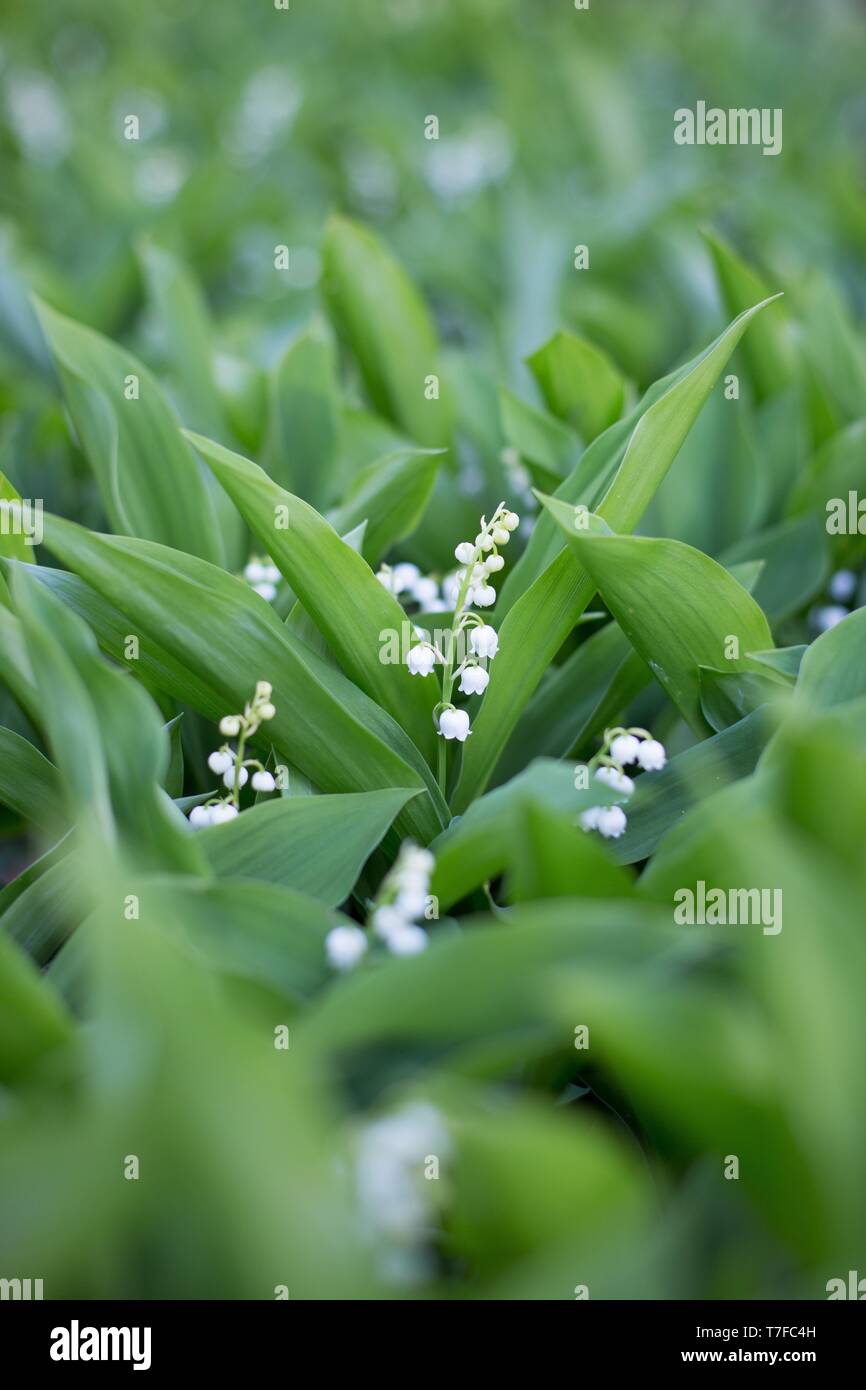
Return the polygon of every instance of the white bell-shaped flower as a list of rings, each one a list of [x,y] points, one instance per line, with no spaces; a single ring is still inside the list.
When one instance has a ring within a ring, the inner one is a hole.
[[[258,792],[273,792],[277,786],[274,777],[269,771],[263,770],[254,771],[251,781],[252,788]]]
[[[461,673],[459,688],[461,693],[472,694],[482,694],[489,683],[489,673],[480,666],[467,666]]]
[[[633,791],[635,784],[633,780],[615,768],[606,765],[598,768],[595,774],[597,780],[626,795],[630,795]]]
[[[488,584],[483,584],[474,589],[474,603],[480,607],[490,607],[495,603],[496,597],[496,592],[494,588]]]
[[[610,756],[621,765],[627,765],[636,762],[640,745],[639,741],[634,735],[625,734],[615,737],[610,746]]]
[[[617,806],[599,808],[597,818],[596,827],[605,838],[617,838],[624,833],[627,823],[626,816],[621,807]]]
[[[640,743],[637,753],[637,760],[640,766],[646,771],[652,771],[661,770],[666,764],[666,751],[664,747],[658,740],[648,739]]]
[[[387,938],[388,949],[397,956],[413,956],[425,950],[430,941],[425,930],[418,925],[411,923],[405,923],[389,934]]]
[[[475,547],[471,542],[465,541],[458,544],[454,553],[456,558],[461,565],[466,566],[474,562],[475,557]]]
[[[494,628],[485,624],[471,628],[469,639],[470,650],[479,657],[490,659],[496,655],[498,648],[498,633]]]
[[[208,766],[216,774],[221,775],[233,767],[234,761],[234,755],[228,750],[219,750],[211,753],[208,758]]]
[[[439,733],[447,740],[465,741],[470,732],[469,723],[469,717],[466,711],[457,709],[445,709],[439,717]]]
[[[432,672],[436,658],[435,649],[428,643],[421,643],[409,649],[406,658],[406,663],[411,674],[416,675],[427,676]]]
[[[342,925],[334,928],[328,933],[325,939],[326,954],[331,965],[336,969],[343,971],[351,969],[362,959],[368,948],[368,940],[363,930],[353,925]]]

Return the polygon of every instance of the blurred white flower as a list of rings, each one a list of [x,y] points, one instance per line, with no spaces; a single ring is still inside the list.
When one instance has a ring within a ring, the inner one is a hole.
[[[358,964],[368,949],[368,940],[362,928],[352,925],[342,925],[334,928],[327,934],[325,941],[326,954],[331,965],[337,970],[344,971],[351,969]]]

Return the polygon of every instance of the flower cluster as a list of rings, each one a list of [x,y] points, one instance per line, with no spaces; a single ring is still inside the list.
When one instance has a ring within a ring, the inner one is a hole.
[[[489,580],[504,568],[504,558],[500,553],[519,524],[519,517],[500,503],[489,522],[482,516],[479,532],[474,541],[463,541],[456,546],[455,555],[461,566],[451,581],[446,581],[449,606],[454,608],[448,650],[444,653],[431,643],[425,634],[419,632],[420,641],[411,647],[406,658],[409,671],[422,677],[430,674],[437,663],[443,666],[442,697],[434,713],[437,731],[444,740],[464,742],[470,733],[469,714],[452,703],[453,683],[459,679],[458,692],[470,695],[483,693],[490,681],[485,663],[495,657],[498,649],[498,633],[470,608],[489,608],[496,600],[496,591]],[[455,669],[455,654],[461,639],[468,639],[468,649]],[[444,761],[440,755],[440,781],[444,781]]]
[[[276,598],[278,585],[280,578],[280,571],[268,557],[261,557],[254,555],[244,568],[243,575],[246,580],[260,596],[270,602]]]
[[[358,1141],[355,1173],[357,1193],[364,1233],[376,1249],[380,1277],[398,1284],[416,1284],[434,1273],[429,1242],[436,1206],[441,1204],[443,1189],[440,1179],[440,1164],[450,1159],[452,1142],[440,1110],[425,1101],[414,1101],[392,1114],[373,1121],[362,1130]]]
[[[237,748],[232,748],[227,742],[208,756],[208,767],[220,777],[229,795],[212,799],[191,809],[189,822],[195,829],[220,823],[238,816],[240,808],[240,790],[251,780],[251,788],[258,792],[274,792],[276,785],[275,779],[257,759],[244,759],[244,751],[247,740],[254,736],[263,722],[271,720],[277,712],[272,702],[272,685],[266,681],[258,681],[252,700],[245,707],[243,713],[224,716],[219,723],[220,732],[227,738],[237,739]]]
[[[427,933],[415,920],[423,917],[427,908],[430,880],[434,864],[433,854],[405,841],[394,864],[384,880],[368,914],[367,926],[392,954],[400,956],[414,955],[425,949],[429,939]],[[370,944],[368,932],[360,927],[348,924],[335,927],[327,935],[325,945],[329,962],[336,969],[344,971],[354,968],[366,954]]]
[[[616,728],[605,731],[602,747],[588,765],[588,770],[594,770],[595,780],[628,798],[632,793],[636,783],[624,771],[625,766],[633,766],[647,772],[661,770],[666,764],[666,752],[663,745],[641,728]],[[621,805],[591,807],[580,815],[579,822],[584,831],[596,830],[606,838],[619,838],[627,828],[627,819]]]
[[[409,562],[402,562],[393,567],[382,565],[375,576],[385,588],[403,601],[410,600],[417,604],[420,609],[426,612],[444,612],[449,610],[448,593],[448,580],[443,581],[441,592],[439,582],[432,576],[424,576],[417,565]]]

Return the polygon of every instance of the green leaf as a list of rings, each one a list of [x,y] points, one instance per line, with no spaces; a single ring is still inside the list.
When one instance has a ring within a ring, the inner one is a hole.
[[[436,860],[431,889],[445,911],[480,885],[497,877],[511,862],[524,833],[522,810],[528,803],[538,803],[551,810],[570,814],[576,822],[581,812],[592,806],[623,803],[624,797],[598,782],[586,789],[576,789],[574,769],[566,764],[548,759],[538,759],[513,780],[478,799],[463,816],[457,817],[431,847]]]
[[[19,493],[2,472],[0,472],[0,556],[30,563],[36,563],[32,541],[26,533],[28,518]]]
[[[632,879],[608,857],[597,838],[581,829],[571,813],[563,814],[538,801],[528,800],[518,811],[517,833],[514,838],[513,854],[506,877],[506,897],[510,902],[530,901],[548,898],[591,898],[602,897],[625,898],[632,893]]]
[[[772,633],[761,609],[731,574],[705,554],[680,542],[640,537],[594,534],[575,526],[575,509],[553,499],[541,498],[557,520],[588,574],[622,629],[694,731],[702,737],[709,731],[700,703],[700,666],[719,667],[734,672],[752,668],[748,652],[773,647]]]
[[[158,710],[142,687],[105,660],[85,623],[34,577],[31,567],[18,565],[12,575],[12,588],[36,682],[42,719],[66,795],[69,811],[85,837],[97,836],[110,848],[123,837],[132,862],[161,868],[199,871],[203,862],[182,819],[160,786],[168,764],[168,738]]]
[[[324,294],[335,325],[357,361],[369,398],[378,412],[406,430],[413,439],[426,446],[443,447],[449,445],[451,432],[450,408],[446,397],[431,401],[425,398],[425,382],[430,375],[438,375],[438,345],[433,324],[424,304],[405,272],[377,237],[366,228],[340,217],[332,217],[327,227],[324,244]]]
[[[283,885],[313,897],[329,906],[336,906],[348,896],[367,858],[381,841],[397,815],[417,791],[399,789],[358,794],[282,797],[252,807],[235,819],[197,832],[196,838],[219,877],[254,879]]]
[[[137,886],[142,920],[158,920],[168,935],[191,951],[211,968],[227,975],[253,981],[298,1002],[308,998],[327,981],[331,973],[323,942],[333,923],[333,915],[319,899],[273,883],[221,877],[218,882],[176,877],[144,879]]]
[[[624,835],[610,846],[614,857],[622,863],[635,863],[652,855],[663,836],[680,823],[689,811],[716,792],[751,775],[774,730],[776,722],[771,713],[762,707],[736,724],[673,757],[662,771],[638,777],[636,788],[626,807],[628,825]]]
[[[408,641],[409,623],[396,597],[385,590],[363,558],[349,546],[312,506],[280,488],[257,465],[198,435],[188,435],[327,640],[342,669],[363,690],[397,720],[430,762],[434,758],[436,734],[432,710],[440,697],[437,680],[413,677],[401,656]],[[387,633],[397,634],[401,657],[398,662],[381,659]]]
[[[593,440],[621,416],[625,398],[625,379],[608,355],[589,341],[561,329],[550,340],[528,357],[526,361],[540,388],[548,409],[555,415],[569,423],[587,444]]]
[[[0,1079],[5,1083],[14,1083],[22,1079],[42,1058],[70,1038],[71,1029],[69,1018],[51,988],[40,976],[36,968],[11,940],[0,931]]]
[[[613,720],[651,680],[651,674],[616,623],[610,621],[580,645],[560,666],[554,667],[524,710],[497,765],[493,780],[496,785],[508,780],[521,770],[535,757],[562,757],[574,752]]]
[[[51,550],[107,600],[120,606],[148,650],[166,691],[214,721],[243,707],[258,679],[271,680],[277,714],[268,726],[267,736],[282,755],[325,792],[366,791],[379,787],[415,787],[429,794],[410,801],[398,819],[399,831],[427,842],[443,825],[445,810],[430,770],[407,736],[387,713],[288,631],[270,606],[242,581],[194,557],[146,541],[97,535],[53,516],[45,522]]]
[[[339,507],[328,516],[335,529],[342,534],[367,520],[363,552],[371,566],[376,566],[395,543],[413,534],[428,507],[444,455],[442,451],[416,449],[393,452],[368,464],[356,475]]]
[[[59,370],[68,409],[99,486],[104,507],[116,531],[164,543],[221,564],[223,551],[214,505],[196,459],[178,431],[177,422],[152,374],[132,355],[96,333],[36,301],[40,319]],[[137,377],[139,398],[126,399],[125,384],[130,377]]]
[[[797,697],[817,709],[828,709],[866,694],[866,608],[860,608],[851,613],[847,618],[822,634],[806,651],[802,661],[796,689]]]
[[[575,556],[564,549],[555,558],[508,611],[500,629],[500,650],[491,668],[491,679],[464,755],[460,778],[453,799],[454,812],[461,812],[486,785],[512,729],[547,668],[592,597],[595,588]],[[765,307],[766,301],[741,314],[689,368],[643,413],[629,440],[623,459],[597,511],[616,532],[631,532],[660,483],[733,350],[753,317]],[[751,645],[770,647],[773,640]]]
[[[715,731],[719,732],[734,724],[764,704],[779,702],[792,692],[794,681],[772,672],[766,663],[762,662],[763,670],[732,672],[700,667],[700,691],[701,707],[707,721]]]
[[[757,399],[762,400],[785,389],[792,382],[796,368],[796,356],[790,315],[782,303],[778,303],[761,318],[744,342],[742,353]],[[710,251],[726,311],[731,316],[739,314],[760,300],[767,300],[770,291],[759,275],[748,265],[716,234],[704,230],[703,235]]]
[[[721,558],[727,569],[737,562],[757,558],[765,562],[760,578],[752,591],[755,600],[775,625],[796,613],[822,590],[826,582],[830,566],[830,553],[826,530],[816,516],[808,515],[780,523],[762,532],[746,537],[726,550]]]
[[[330,332],[323,321],[316,319],[289,345],[273,369],[269,379],[269,405],[265,455],[266,470],[278,485],[322,509],[331,502],[334,494],[338,444],[339,406],[336,377],[336,353]]]
[[[62,796],[60,783],[55,766],[26,739],[9,729],[0,727],[0,803],[10,807],[26,820],[48,831],[55,832],[62,817]]]
[[[87,906],[79,892],[74,869],[67,857],[53,863],[29,884],[10,904],[0,919],[1,930],[25,951],[38,966],[45,966],[55,955],[86,916]]]
[[[580,441],[570,428],[562,423],[558,418],[526,403],[505,388],[500,388],[499,396],[503,435],[507,442],[527,465],[538,467],[557,483],[570,471],[581,452]]]
[[[199,286],[189,269],[174,254],[152,242],[142,242],[137,249],[149,298],[161,331],[162,347],[170,365],[173,385],[183,404],[183,420],[189,427],[221,439],[229,433],[222,402],[215,383],[214,368],[214,329],[206,302]]]

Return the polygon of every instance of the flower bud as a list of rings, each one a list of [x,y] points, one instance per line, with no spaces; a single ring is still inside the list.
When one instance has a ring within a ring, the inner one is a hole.
[[[275,707],[272,703],[268,702],[260,706],[258,712],[260,719],[267,721],[272,719],[275,717],[276,711]]]
[[[235,737],[240,733],[241,725],[241,720],[239,716],[235,715],[230,715],[222,718],[219,725],[220,732],[225,736],[230,737]]]
[[[455,557],[461,565],[467,566],[473,562],[475,558],[475,547],[471,542],[465,541],[458,544],[455,550]]]

